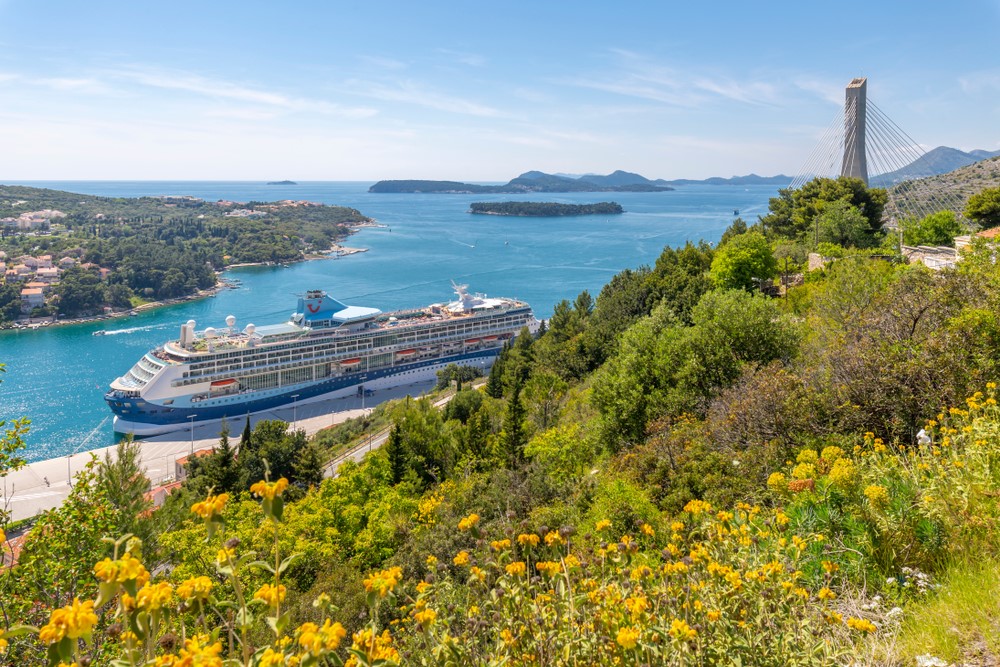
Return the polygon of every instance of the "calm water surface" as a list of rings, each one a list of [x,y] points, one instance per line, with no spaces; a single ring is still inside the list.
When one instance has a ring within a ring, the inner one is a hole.
[[[20,184],[105,196],[191,195],[209,200],[268,201],[288,198],[351,206],[387,227],[363,229],[344,242],[348,246],[370,248],[368,252],[340,259],[304,262],[285,267],[247,267],[228,271],[227,276],[243,281],[240,289],[222,291],[217,297],[160,309],[134,317],[89,324],[15,332],[0,332],[0,361],[8,365],[0,391],[0,420],[29,415],[28,459],[39,460],[112,444],[111,414],[102,398],[109,382],[126,371],[145,351],[178,335],[180,323],[195,318],[198,327],[223,326],[226,315],[236,315],[240,327],[250,322],[260,325],[284,321],[295,307],[297,293],[319,288],[350,304],[390,309],[421,306],[451,299],[450,280],[468,284],[472,290],[498,296],[514,296],[530,302],[538,317],[549,317],[555,303],[589,289],[594,296],[613,275],[623,269],[653,263],[665,245],[680,246],[687,240],[718,240],[737,208],[744,219],[755,220],[778,190],[772,186],[687,186],[665,193],[589,193],[517,195],[368,194],[369,183],[303,182],[296,186],[271,186],[246,182],[18,182]],[[621,203],[627,213],[613,217],[516,218],[468,215],[469,202],[513,199],[578,203],[612,200]],[[92,336],[99,328],[109,335]]]

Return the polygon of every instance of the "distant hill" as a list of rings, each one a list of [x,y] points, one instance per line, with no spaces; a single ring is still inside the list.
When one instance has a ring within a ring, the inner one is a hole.
[[[1000,151],[975,150],[966,152],[951,147],[939,146],[907,165],[897,170],[874,176],[869,179],[870,185],[878,187],[889,187],[907,180],[918,179],[944,174],[992,157],[1000,156]]]
[[[431,193],[498,194],[535,192],[550,193],[585,192],[653,192],[673,190],[675,186],[694,185],[774,185],[786,188],[791,182],[793,177],[782,175],[764,177],[752,174],[727,178],[716,177],[700,180],[688,179],[666,180],[660,179],[652,180],[636,173],[618,170],[606,175],[588,174],[578,176],[563,174],[550,174],[539,171],[527,171],[503,185],[481,185],[450,181],[418,180],[385,180],[377,182],[368,189],[371,193]]]
[[[923,209],[931,211],[941,209],[941,202],[953,202],[952,211],[961,212],[970,196],[988,188],[1000,187],[1000,156],[972,163],[950,172],[921,179],[911,180],[896,184],[890,188],[890,200],[900,201],[899,207],[905,210]],[[893,212],[886,211],[891,216]]]

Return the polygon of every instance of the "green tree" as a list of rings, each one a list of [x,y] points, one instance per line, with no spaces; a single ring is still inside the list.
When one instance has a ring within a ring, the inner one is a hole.
[[[847,201],[842,199],[830,202],[824,207],[821,213],[815,216],[814,223],[816,231],[814,240],[817,244],[821,242],[826,242],[848,247],[867,247],[875,245],[876,238],[867,219],[860,210]]]
[[[843,201],[857,209],[868,222],[870,233],[874,236],[881,231],[884,207],[888,201],[888,194],[884,189],[867,187],[859,178],[843,177],[833,179],[820,177],[812,180],[796,190],[788,189],[780,190],[778,196],[769,201],[769,213],[760,220],[768,236],[801,241],[808,239],[815,243],[815,219],[824,212],[832,202]]]
[[[515,385],[511,396],[507,404],[503,420],[503,427],[499,436],[499,447],[508,467],[513,469],[519,467],[524,460],[524,448],[527,441],[524,422],[525,418],[525,411],[521,398],[521,385]]]
[[[383,448],[386,454],[388,461],[392,484],[399,484],[404,478],[407,468],[407,456],[405,452],[400,429],[399,424],[394,424],[391,429],[387,440]]]
[[[965,216],[983,228],[989,228],[1000,226],[1000,187],[986,189],[970,197],[966,205]]]
[[[912,218],[903,220],[901,224],[903,231],[903,242],[908,245],[954,246],[954,237],[961,234],[964,230],[953,211],[940,211],[918,220]]]
[[[767,241],[760,232],[752,231],[732,238],[728,244],[717,251],[712,261],[710,275],[714,284],[722,288],[748,290],[754,288],[754,279],[771,279],[777,274],[777,262]]]
[[[114,458],[108,451],[97,469],[97,490],[109,503],[114,512],[115,522],[110,535],[117,536],[131,533],[144,541],[150,541],[149,524],[142,515],[152,506],[146,495],[150,488],[150,483],[141,462],[141,448],[138,442],[126,438],[118,444]]]

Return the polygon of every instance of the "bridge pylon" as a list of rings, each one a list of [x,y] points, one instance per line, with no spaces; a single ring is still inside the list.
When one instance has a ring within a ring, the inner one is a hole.
[[[859,77],[852,80],[846,88],[846,95],[844,111],[844,148],[841,172],[841,176],[860,178],[867,186],[868,182],[868,175],[866,155],[867,78]]]

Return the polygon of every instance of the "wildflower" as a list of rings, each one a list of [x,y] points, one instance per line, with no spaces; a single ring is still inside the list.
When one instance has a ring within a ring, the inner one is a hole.
[[[258,663],[258,667],[283,667],[286,663],[286,657],[282,652],[276,651],[272,648],[268,647],[261,656]]]
[[[790,518],[783,512],[777,509],[775,518],[776,522],[779,526],[783,526],[788,524],[790,522]]]
[[[536,534],[520,534],[517,539],[518,543],[523,546],[536,546],[539,544],[540,540],[539,536]]]
[[[838,625],[843,622],[843,618],[841,613],[835,611],[831,611],[824,614],[824,621],[829,624],[834,625]]]
[[[697,631],[690,627],[687,622],[681,619],[673,619],[668,633],[673,638],[683,641],[692,639],[697,635]]]
[[[604,519],[599,520],[595,526],[595,528],[598,532],[603,531],[611,527],[612,524],[610,520]]]
[[[6,653],[8,646],[8,641],[4,638],[0,637],[0,655]]]
[[[695,499],[688,502],[683,509],[687,512],[694,516],[697,516],[702,513],[711,511],[712,507],[711,504],[705,501]]]
[[[370,627],[353,634],[352,650],[364,653],[367,660],[366,664],[373,664],[377,661],[385,661],[395,663],[399,661],[399,653],[392,645],[392,637],[386,629],[381,635],[374,635]],[[353,663],[350,659],[347,664],[357,664],[356,659]]]
[[[821,458],[828,463],[832,463],[844,456],[844,451],[840,447],[831,445],[822,449]]]
[[[817,594],[818,599],[823,601],[832,600],[837,597],[835,593],[830,589],[824,586]]]
[[[235,549],[227,547],[220,548],[217,553],[217,565],[225,565],[229,563],[235,556]]]
[[[513,576],[523,576],[526,571],[526,564],[522,561],[517,561],[507,565],[505,569],[508,575]]]
[[[283,477],[274,482],[259,481],[251,486],[250,492],[264,499],[273,501],[275,497],[280,496],[288,486],[288,480]]]
[[[72,604],[52,611],[49,622],[40,629],[38,637],[41,641],[50,644],[56,643],[67,637],[74,639],[89,636],[99,619],[93,610],[94,602],[89,600],[81,603],[77,597]]]
[[[676,533],[683,531],[685,527],[684,523],[676,521],[671,524],[671,530]]]
[[[321,657],[324,652],[336,650],[346,635],[346,630],[339,622],[331,624],[330,620],[326,619],[322,627],[310,622],[304,623],[297,631],[297,641],[303,651],[314,657]]]
[[[635,648],[641,632],[636,628],[632,627],[626,627],[619,630],[616,637],[616,641],[623,649],[630,650]]]
[[[800,463],[794,467],[791,474],[794,479],[798,480],[802,480],[814,478],[816,475],[816,470],[815,465],[808,463]]]
[[[562,569],[561,564],[557,562],[544,561],[536,563],[536,569],[540,572],[548,576],[554,576],[560,573]]]
[[[195,503],[191,508],[192,513],[196,514],[204,520],[209,521],[215,517],[221,515],[222,511],[230,497],[231,496],[227,493],[216,495],[210,495],[203,501]]]
[[[785,475],[780,472],[773,472],[768,478],[767,483],[767,487],[774,492],[781,493],[787,489],[787,483]]]
[[[402,579],[402,569],[398,566],[373,573],[366,578],[362,581],[367,592],[377,592],[380,598],[384,598],[388,594],[393,591]]]
[[[173,597],[173,590],[169,583],[165,582],[161,582],[153,585],[147,584],[139,589],[136,595],[136,605],[143,610],[152,611],[156,611],[161,609],[169,604]]]
[[[822,563],[823,568],[827,573],[831,574],[838,571],[841,567],[836,563],[831,561],[825,560]]]
[[[478,524],[480,520],[479,514],[473,513],[468,516],[460,520],[458,524],[458,529],[462,531],[467,531]]]
[[[184,600],[199,599],[204,600],[209,596],[213,587],[213,582],[208,576],[199,576],[187,579],[177,587],[176,592],[179,597]]]
[[[810,478],[808,479],[796,479],[789,482],[789,490],[793,493],[798,493],[804,491],[812,491],[815,487],[815,480]]]
[[[721,611],[715,610],[709,610],[706,615],[710,622],[714,622],[718,621],[721,617]]]
[[[881,507],[888,504],[889,498],[887,490],[884,486],[878,485],[870,485],[864,489],[864,494],[871,504],[875,507]]]
[[[556,546],[560,545],[564,543],[562,536],[556,531],[551,531],[545,535],[545,542],[547,546]]]
[[[628,610],[633,616],[637,616],[650,608],[650,604],[647,597],[643,596],[637,596],[635,597],[629,597],[625,599],[625,605]]]
[[[178,665],[196,665],[200,667],[222,667],[222,659],[218,656],[222,651],[222,645],[219,641],[209,645],[210,638],[206,635],[197,635],[185,640],[184,648],[180,649]]]
[[[866,633],[872,633],[877,631],[877,627],[871,622],[865,619],[861,619],[852,617],[847,619],[846,623],[851,629]]]
[[[815,450],[811,449],[803,449],[796,457],[796,462],[803,464],[813,464],[817,462],[819,456]]]
[[[428,608],[414,613],[414,618],[423,628],[429,628],[436,621],[436,612],[432,609]]]
[[[485,577],[485,571],[480,568],[476,566],[470,567],[470,574],[475,577],[480,582],[484,581]]]
[[[491,548],[495,551],[499,551],[510,548],[512,542],[508,539],[504,539],[502,540],[495,540],[491,542]]]
[[[436,556],[432,555],[428,555],[426,559],[426,566],[433,568],[437,564],[438,560]]]
[[[564,562],[567,569],[575,568],[580,566],[581,564],[580,560],[573,554],[570,554],[565,557]]]
[[[645,523],[640,527],[640,531],[645,535],[651,537],[655,536],[655,531],[651,525]]]
[[[853,461],[848,458],[838,458],[833,464],[828,474],[828,479],[832,484],[841,488],[848,488],[854,480],[856,476],[856,469]]]
[[[283,585],[274,586],[269,583],[262,585],[254,594],[252,598],[262,600],[272,607],[277,607],[280,603],[284,601],[286,593],[286,587]]]
[[[464,566],[468,564],[469,560],[469,556],[468,551],[461,551],[454,557],[453,561],[456,566]]]

